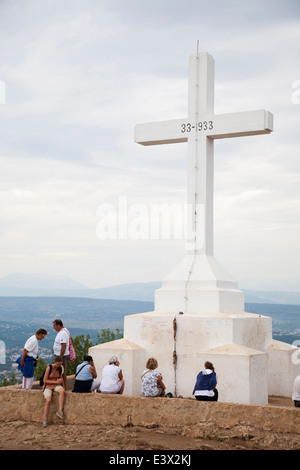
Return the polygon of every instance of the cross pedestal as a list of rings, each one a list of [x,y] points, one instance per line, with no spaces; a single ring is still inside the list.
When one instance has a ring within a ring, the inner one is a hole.
[[[213,256],[205,254],[189,253],[185,257],[165,278],[162,282],[162,288],[155,291],[155,310],[160,312],[167,311],[171,311],[189,313],[193,314],[206,313],[213,314],[218,312],[229,313],[240,313],[244,311],[244,293],[238,289],[238,284]]]
[[[186,256],[162,282],[162,287],[155,292],[155,311],[126,316],[124,320],[124,339],[90,348],[99,377],[111,354],[119,357],[125,380],[125,394],[140,395],[141,374],[149,357],[156,357],[168,392],[185,397],[191,396],[197,375],[207,359],[214,363],[218,379],[219,400],[225,402],[256,404],[262,405],[268,403],[268,393],[280,395],[290,393],[294,377],[300,373],[299,366],[291,364],[291,356],[296,348],[272,340],[272,320],[268,317],[245,312],[243,294],[238,288],[238,284],[213,256],[213,177],[214,139],[230,138],[263,134],[269,134],[273,128],[273,118],[270,112],[263,110],[215,115],[214,110],[214,60],[207,52],[190,56],[189,69],[188,118],[142,124],[135,126],[135,141],[142,145],[156,145],[188,142],[188,171],[187,200],[189,209],[187,247]],[[283,389],[280,377],[280,371],[288,375],[287,385]],[[273,373],[277,366],[277,374]]]

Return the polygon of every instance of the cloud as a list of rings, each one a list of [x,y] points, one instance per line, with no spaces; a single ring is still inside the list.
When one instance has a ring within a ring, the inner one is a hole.
[[[188,56],[196,51],[196,40],[200,39],[200,50],[212,53],[216,63],[215,110],[220,113],[266,108],[274,113],[274,133],[270,135],[215,141],[215,249],[220,260],[237,278],[255,276],[257,270],[269,277],[278,268],[278,276],[292,277],[298,268],[299,194],[299,105],[293,99],[294,85],[299,79],[299,1],[273,2],[271,10],[266,2],[254,1],[246,5],[234,2],[188,0],[184,2],[138,1],[43,1],[29,0],[25,2],[2,2],[0,8],[0,25],[5,46],[0,65],[0,78],[6,86],[6,104],[0,106],[1,134],[0,162],[1,168],[0,193],[0,239],[2,247],[0,276],[17,271],[56,272],[66,274],[88,285],[98,286],[137,280],[160,280],[184,255],[184,242],[177,240],[98,240],[96,232],[98,207],[103,203],[118,204],[119,196],[126,196],[131,204],[186,203],[187,144],[150,147],[138,146],[132,139],[136,123],[185,117],[187,113],[188,73]],[[288,241],[283,246],[282,235]]]

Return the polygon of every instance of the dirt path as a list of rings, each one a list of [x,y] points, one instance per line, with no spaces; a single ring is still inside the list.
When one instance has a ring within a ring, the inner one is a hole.
[[[67,425],[62,422],[50,424],[44,429],[40,423],[30,423],[23,421],[0,423],[0,450],[162,450],[286,450],[300,450],[300,442],[299,435],[293,434],[276,434],[252,428],[248,426],[237,426],[231,429],[218,429],[207,423],[191,427],[172,429],[161,426],[153,428],[133,426],[129,427],[92,425]]]
[[[283,433],[275,433],[250,426],[240,425],[229,429],[219,428],[210,423],[200,423],[192,427],[169,428],[163,425],[146,427],[136,426],[122,427],[124,426],[82,425],[66,424],[62,421],[49,424],[45,429],[41,423],[35,423],[18,420],[14,421],[0,422],[0,450],[126,450],[155,450],[159,451],[176,450],[188,451],[197,450],[300,450],[300,441],[299,434]],[[275,406],[293,408],[298,412],[294,407],[291,399],[287,398],[270,396],[268,406]]]

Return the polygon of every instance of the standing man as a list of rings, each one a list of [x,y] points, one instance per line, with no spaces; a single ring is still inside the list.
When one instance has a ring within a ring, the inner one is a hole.
[[[57,334],[55,338],[53,349],[55,358],[57,357],[61,357],[63,361],[62,363],[63,367],[63,385],[66,391],[67,366],[70,352],[69,351],[70,334],[68,330],[63,326],[63,322],[59,319],[53,320],[53,327]]]
[[[23,377],[22,389],[31,389],[33,384],[34,368],[35,362],[38,356],[38,341],[42,340],[47,335],[47,331],[41,328],[33,335],[27,340],[22,351],[22,355],[15,361],[19,364],[18,369],[22,371]]]

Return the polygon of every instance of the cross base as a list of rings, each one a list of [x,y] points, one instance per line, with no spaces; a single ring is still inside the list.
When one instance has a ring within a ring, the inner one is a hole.
[[[202,313],[228,312],[237,313],[244,312],[244,293],[238,289],[238,283],[220,264],[214,257],[204,254],[196,254],[188,254],[162,282],[162,288],[155,291],[155,310],[159,312],[181,312],[185,313],[189,312]]]
[[[125,316],[124,324],[124,338],[90,348],[89,353],[93,358],[100,380],[103,368],[113,354],[119,358],[125,381],[125,395],[139,396],[141,392],[141,376],[149,357],[155,357],[158,361],[158,369],[162,374],[167,391],[176,396],[191,397],[197,374],[203,367],[205,361],[210,361],[214,364],[218,378],[219,401],[224,402],[264,405],[268,403],[268,394],[290,396],[294,379],[299,373],[299,365],[293,363],[292,356],[298,349],[291,345],[272,340],[272,318],[245,312],[240,313],[192,314],[187,313],[180,315],[175,312],[166,313],[153,311]],[[176,344],[174,340],[173,322],[176,317]],[[176,368],[172,362],[174,348],[177,356]]]

